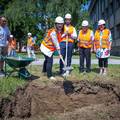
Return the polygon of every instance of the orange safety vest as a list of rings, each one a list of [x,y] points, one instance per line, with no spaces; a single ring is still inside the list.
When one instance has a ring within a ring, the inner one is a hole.
[[[55,51],[56,49],[55,45],[54,44],[50,35],[52,32],[56,32],[57,34],[58,43],[59,42],[63,41],[62,40],[62,36],[61,38],[62,34],[57,32],[55,28],[50,28],[52,29],[49,29],[46,36],[42,42],[41,44],[42,44],[52,51]]]
[[[78,42],[78,47],[88,48],[92,48],[92,44],[91,35],[91,30],[89,28],[86,33],[83,33],[83,31],[81,29],[78,36],[79,44]]]
[[[96,49],[101,48],[109,48],[109,36],[110,32],[109,29],[104,29],[102,32],[101,45],[100,44],[100,31],[98,30],[96,30],[95,34],[95,38],[94,42],[95,46]]]
[[[9,42],[8,46],[14,49],[16,48],[16,39],[10,39]]]
[[[64,32],[68,32],[70,35],[73,34],[74,30],[74,28],[71,24],[69,27],[68,25],[68,30],[66,25],[65,24],[64,27]],[[62,41],[66,41],[68,38],[68,42],[72,42],[73,44],[74,41],[75,40],[68,37],[67,39],[67,35],[66,37],[64,37]]]
[[[27,46],[34,46],[33,38],[31,37],[29,38],[28,38],[27,42]]]

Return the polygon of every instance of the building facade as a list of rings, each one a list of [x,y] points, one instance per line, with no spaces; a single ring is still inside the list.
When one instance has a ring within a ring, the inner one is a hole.
[[[120,0],[91,0],[91,2],[89,8],[90,17],[93,24],[95,30],[97,28],[97,24],[99,19],[104,19],[106,22],[106,27],[108,27],[111,31],[113,40],[112,47],[112,52],[111,50],[112,55],[116,55],[120,56]]]

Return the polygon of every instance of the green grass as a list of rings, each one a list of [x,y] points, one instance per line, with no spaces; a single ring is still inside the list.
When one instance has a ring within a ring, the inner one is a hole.
[[[73,69],[74,68],[69,77],[67,77],[67,80],[91,80],[89,81],[96,80],[103,80],[107,81],[111,80],[116,82],[117,84],[117,81],[120,81],[120,65],[109,65],[108,70],[108,74],[105,76],[100,76],[99,74],[99,70],[98,65],[92,65],[92,69],[91,73],[79,73],[79,65],[73,65]],[[23,86],[28,83],[27,80],[23,80],[18,78],[19,77],[10,77],[8,78],[0,78],[0,97],[4,96],[5,97],[9,96],[9,94],[14,92],[18,86]],[[39,65],[35,66],[37,65],[33,66],[34,65],[28,67],[28,68],[31,74],[35,75],[33,76],[38,76],[38,78],[35,78],[34,82],[37,82],[37,84],[42,84],[42,81],[44,84],[46,80],[46,83],[49,82],[50,82],[45,75],[44,77],[42,73],[41,74],[42,68],[43,67]],[[59,72],[59,65],[56,65],[56,63],[53,67],[53,73],[58,80],[64,80],[63,77],[62,77],[58,74]]]
[[[86,72],[82,73],[79,73],[79,65],[72,65],[74,69],[73,70],[71,73],[71,76],[66,79],[73,80],[97,80],[101,79],[112,80],[116,80],[114,81],[118,80],[119,82],[120,78],[120,65],[109,65],[108,68],[108,74],[105,76],[102,75],[101,77],[99,74],[99,70],[98,65],[92,65],[92,71],[89,73],[84,73]],[[56,73],[58,73],[59,69],[59,65],[54,65],[53,70],[53,74],[55,72],[55,75],[58,75]]]
[[[16,89],[18,86],[24,86],[26,83],[26,81],[15,77],[11,77],[7,78],[0,78],[0,97],[8,97],[10,93],[13,93]]]
[[[108,70],[108,74],[105,76],[100,76],[99,74],[99,70],[98,65],[92,65],[92,71],[89,73],[79,73],[79,69],[77,65],[72,66],[74,67],[73,73],[72,74],[81,80],[84,79],[91,80],[95,80],[97,78],[102,77],[100,78],[111,79],[119,79],[120,81],[120,73],[119,75],[120,71],[120,65],[109,65]]]
[[[40,58],[44,58],[44,55],[37,51],[36,53],[35,53],[37,58],[40,59]],[[78,54],[73,54],[73,57],[71,58],[75,59],[79,59],[79,54],[77,53]],[[120,57],[118,56],[110,56],[111,59],[120,59]],[[27,53],[25,52],[23,53],[18,53],[18,55],[23,56],[27,56]],[[92,59],[96,59],[96,57],[94,53],[92,53],[91,57]],[[54,56],[54,58],[59,58],[56,56]]]

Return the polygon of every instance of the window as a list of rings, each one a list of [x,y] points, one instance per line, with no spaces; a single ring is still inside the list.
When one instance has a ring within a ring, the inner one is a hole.
[[[116,9],[120,8],[120,0],[115,0],[115,9],[118,10]]]
[[[108,9],[107,7],[105,13],[106,11],[106,17],[108,20],[109,14]]]
[[[109,8],[109,18],[113,13],[113,9],[114,11],[113,7],[113,3],[114,2],[110,3]]]
[[[116,36],[116,38],[120,38],[120,23],[118,26],[117,24]]]

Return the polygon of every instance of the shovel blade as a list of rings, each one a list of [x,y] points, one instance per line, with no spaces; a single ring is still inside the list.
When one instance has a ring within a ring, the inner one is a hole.
[[[68,71],[73,70],[73,67],[69,66],[71,67],[64,67],[63,69],[64,71]]]

